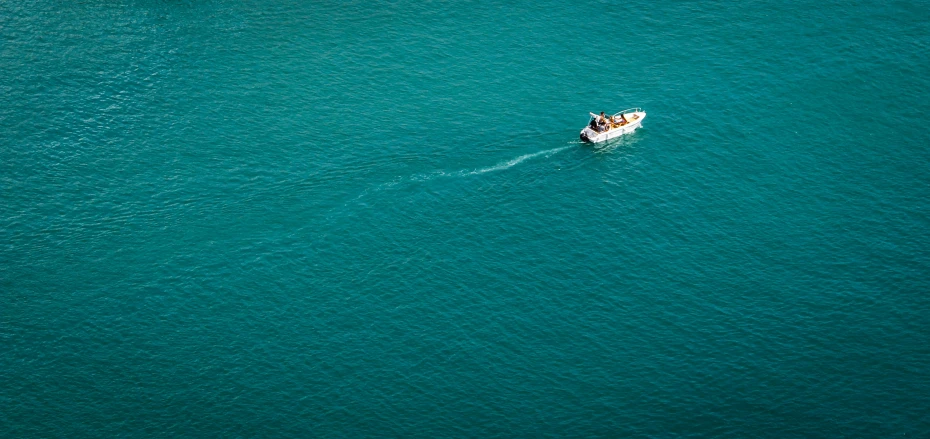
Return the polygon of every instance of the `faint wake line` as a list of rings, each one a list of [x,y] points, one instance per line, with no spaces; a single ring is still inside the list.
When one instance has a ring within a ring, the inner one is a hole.
[[[516,165],[524,161],[538,156],[545,155],[547,157],[566,149],[570,146],[564,146],[566,147],[561,147],[520,156],[505,162],[502,162],[494,166],[475,170],[469,172],[461,171],[457,174],[460,176],[476,175],[496,171],[507,169]]]
[[[541,156],[548,157],[572,147],[570,145],[518,156],[510,160],[502,162],[489,167],[471,170],[462,170],[455,172],[448,173],[444,171],[437,171],[426,173],[415,174],[404,178],[399,176],[388,182],[380,184],[371,189],[366,189],[354,199],[358,200],[362,198],[370,192],[378,192],[398,185],[404,182],[424,182],[432,180],[439,177],[465,177],[508,169],[518,164],[530,159]],[[575,144],[579,142],[569,142]]]

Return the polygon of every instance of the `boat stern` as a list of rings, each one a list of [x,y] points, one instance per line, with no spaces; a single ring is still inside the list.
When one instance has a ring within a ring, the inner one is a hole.
[[[598,136],[598,133],[594,132],[590,127],[586,127],[580,131],[580,141],[588,143],[595,143]]]

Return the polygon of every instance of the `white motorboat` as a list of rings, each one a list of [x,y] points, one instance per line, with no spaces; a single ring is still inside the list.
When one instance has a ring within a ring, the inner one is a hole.
[[[612,139],[631,132],[640,127],[647,114],[640,108],[631,108],[606,117],[607,120],[602,120],[600,116],[593,113],[589,113],[591,118],[588,124],[580,133],[580,139],[585,142],[596,143]]]

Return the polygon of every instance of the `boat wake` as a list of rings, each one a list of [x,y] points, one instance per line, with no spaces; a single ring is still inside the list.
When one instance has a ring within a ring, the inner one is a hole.
[[[369,193],[382,191],[406,182],[424,182],[445,177],[449,178],[474,176],[509,169],[525,161],[539,157],[549,157],[567,149],[580,142],[576,141],[572,141],[570,145],[522,155],[506,161],[500,162],[495,165],[483,168],[475,169],[468,169],[451,172],[439,171],[411,175],[407,177],[398,177],[389,182],[383,183],[363,191],[355,200],[365,197]]]
[[[566,146],[564,147],[556,148],[529,154],[525,154],[505,162],[502,162],[490,167],[478,169],[468,172],[464,171],[460,171],[459,176],[479,175],[480,174],[508,169],[526,160],[541,156],[548,157],[566,149],[570,146]]]
[[[465,177],[505,170],[513,167],[527,160],[542,156],[549,157],[571,147],[569,146],[561,147],[522,155],[489,167],[468,170],[468,169],[453,172],[437,171],[426,173],[414,174],[406,178],[398,178],[384,185],[389,186],[393,186],[406,180],[409,181],[422,182],[431,180],[442,177]]]

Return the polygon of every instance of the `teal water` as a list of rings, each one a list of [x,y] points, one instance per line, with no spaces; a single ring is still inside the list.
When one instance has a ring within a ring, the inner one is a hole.
[[[467,2],[127,1],[70,3],[41,0],[0,4],[0,437],[770,437],[775,438],[928,437],[930,430],[930,5],[927,1],[655,2]],[[594,148],[576,141],[590,111],[617,111],[634,105],[649,112],[641,131]]]

